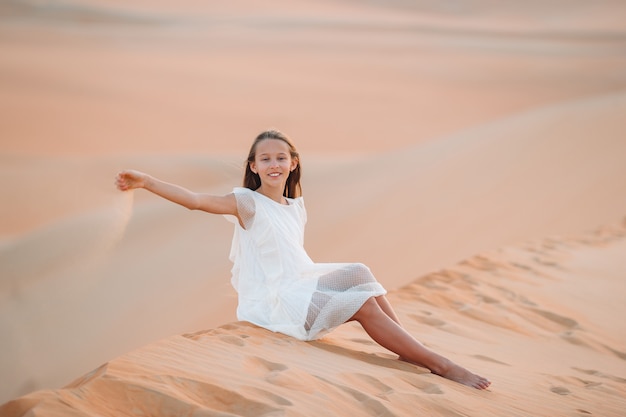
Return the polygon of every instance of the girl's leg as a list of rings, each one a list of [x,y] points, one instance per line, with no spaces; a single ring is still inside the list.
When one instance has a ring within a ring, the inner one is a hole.
[[[396,322],[381,308],[376,299],[370,298],[351,319],[359,322],[365,330],[377,343],[399,355],[403,359],[416,365],[428,368],[432,372],[445,378],[479,389],[485,389],[491,384],[488,380],[472,373],[438,354],[427,349]]]
[[[395,322],[402,327],[403,327],[398,317],[395,312],[390,303],[387,299],[385,295],[375,297],[376,301],[381,309]],[[407,362],[411,362],[399,355],[399,360]]]
[[[395,322],[399,325],[402,326],[398,317],[392,307],[390,303],[387,299],[385,295],[380,295],[382,296],[375,297],[376,301],[381,309]]]

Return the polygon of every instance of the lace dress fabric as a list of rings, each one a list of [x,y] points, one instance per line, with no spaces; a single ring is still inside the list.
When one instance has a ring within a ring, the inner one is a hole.
[[[239,320],[247,321],[272,331],[279,332],[303,340],[317,339],[353,316],[368,298],[385,294],[385,290],[375,279],[368,267],[359,263],[314,263],[304,249],[304,229],[306,222],[306,212],[303,198],[287,199],[288,205],[280,204],[253,190],[237,187],[233,191],[237,201],[238,211],[243,223],[243,227],[236,221],[230,256],[233,265],[231,282],[238,294],[237,316]]]

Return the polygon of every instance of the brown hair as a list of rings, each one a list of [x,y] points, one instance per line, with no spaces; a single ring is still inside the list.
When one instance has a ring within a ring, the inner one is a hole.
[[[290,139],[284,134],[277,130],[268,130],[259,134],[255,139],[251,147],[245,166],[245,172],[243,180],[243,186],[252,190],[258,189],[261,185],[261,181],[259,175],[253,172],[250,167],[250,164],[255,161],[256,151],[257,145],[262,141],[268,139],[276,139],[285,142],[289,147],[291,158],[297,161],[296,167],[290,174],[287,180],[283,194],[285,197],[294,198],[301,196],[302,192],[300,181],[301,175],[301,168],[299,155]]]

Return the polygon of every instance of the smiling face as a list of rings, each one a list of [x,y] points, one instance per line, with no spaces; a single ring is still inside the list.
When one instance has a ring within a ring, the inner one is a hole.
[[[267,195],[279,196],[273,198],[277,201],[283,201],[279,193],[281,184],[283,185],[282,196],[292,198],[300,197],[302,193],[300,181],[302,172],[299,155],[295,147],[289,138],[279,131],[271,129],[261,132],[254,140],[246,159],[243,186],[251,190],[257,190]],[[275,172],[269,172],[271,168]],[[288,165],[287,170],[284,165]]]
[[[254,161],[250,163],[250,168],[252,172],[259,175],[261,182],[261,188],[269,190],[269,188],[281,190],[281,196],[290,173],[295,169],[298,163],[296,159],[292,158],[289,146],[285,141],[278,139],[264,139],[256,144]]]

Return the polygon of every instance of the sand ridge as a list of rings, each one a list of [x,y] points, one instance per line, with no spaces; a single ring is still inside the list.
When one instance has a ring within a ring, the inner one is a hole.
[[[609,323],[593,318],[593,306],[607,301],[607,294],[584,294],[588,308],[575,308],[560,296],[579,279],[591,279],[578,260],[591,255],[596,269],[593,280],[606,281],[624,291],[623,279],[597,271],[623,270],[626,245],[626,222],[577,237],[554,237],[490,251],[418,279],[389,295],[406,327],[430,346],[490,376],[495,384],[485,392],[479,392],[431,374],[426,370],[405,363],[369,340],[358,324],[346,324],[320,341],[303,342],[238,321],[214,329],[166,338],[114,359],[59,390],[40,391],[3,405],[0,412],[13,416],[53,412],[65,415],[126,415],[130,409],[145,415],[223,413],[234,415],[318,415],[322,414],[409,415],[417,412],[432,415],[545,415],[549,413],[616,416],[623,411],[626,380],[624,373],[625,345]],[[620,300],[619,292],[608,299]],[[533,401],[518,401],[532,396]]]

